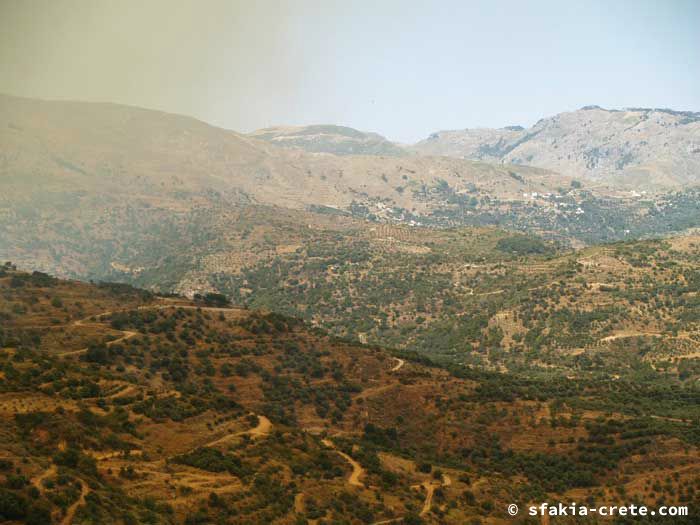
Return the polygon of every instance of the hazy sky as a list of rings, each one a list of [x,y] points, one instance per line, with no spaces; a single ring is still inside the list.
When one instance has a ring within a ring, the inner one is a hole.
[[[572,1],[346,1],[95,0],[0,0],[0,92],[33,97],[117,102],[191,115],[214,124],[244,132],[277,124],[335,123],[378,132],[394,140],[415,141],[438,129],[532,124],[541,117],[595,103],[604,107],[649,106],[700,111],[700,0]]]

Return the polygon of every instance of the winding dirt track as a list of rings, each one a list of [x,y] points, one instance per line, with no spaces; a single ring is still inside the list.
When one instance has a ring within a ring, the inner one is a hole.
[[[258,439],[269,434],[273,426],[270,420],[266,417],[261,415],[257,415],[258,419],[258,424],[253,428],[248,430],[226,435],[207,444],[206,446],[213,446],[225,443],[235,437],[243,435],[250,435],[254,439]]]
[[[81,486],[81,493],[79,499],[68,508],[66,514],[61,521],[61,525],[71,525],[78,508],[85,504],[85,499],[91,490],[85,481],[79,479]],[[206,307],[174,304],[170,305],[152,305],[137,307],[136,310],[175,308],[192,309],[200,309],[204,311],[234,311],[238,309],[232,308]],[[258,416],[258,425],[254,428],[237,434],[250,434],[254,439],[269,434],[272,424],[265,416]],[[105,326],[97,321],[101,318],[112,314],[116,311],[107,311],[99,314],[89,316],[88,318],[77,320],[71,323],[75,326],[98,325]],[[52,466],[40,475],[33,479],[32,484],[42,491],[42,480],[56,473],[56,467]],[[141,334],[137,332],[126,330],[118,330],[123,334],[120,338],[107,342],[105,346],[110,346]],[[68,351],[56,354],[60,357],[79,355],[87,352],[87,348]],[[122,311],[131,311],[135,309],[131,308]]]
[[[31,484],[35,486],[43,494],[43,487],[42,483],[44,479],[48,478],[56,474],[57,470],[55,465],[53,465],[39,475],[31,479]]]
[[[90,488],[84,480],[78,479],[81,486],[81,492],[79,498],[68,508],[64,517],[60,522],[61,525],[71,525],[78,508],[85,504],[85,498],[90,492]],[[35,487],[42,493],[44,492],[43,480],[57,474],[57,469],[54,464],[39,475],[31,479],[31,484]]]
[[[85,498],[90,492],[88,485],[80,478],[81,488],[81,493],[79,499],[69,507],[64,517],[61,521],[61,525],[71,525],[76,512],[79,507],[85,504]]]
[[[639,337],[660,337],[663,335],[658,332],[651,332],[631,331],[623,332],[607,336],[600,339],[600,342],[607,342],[616,340],[621,339]]]
[[[426,492],[426,497],[424,501],[424,504],[419,514],[421,516],[423,516],[430,512],[434,493],[437,488],[450,486],[452,482],[451,478],[444,473],[442,477],[442,482],[436,481],[425,481],[419,485],[415,485],[411,488],[418,489],[423,488]]]
[[[352,468],[352,472],[347,481],[348,484],[359,487],[364,487],[364,484],[358,479],[366,472],[361,465],[351,457],[345,453],[337,449],[332,441],[328,439],[323,439],[322,444],[327,447],[334,450],[350,464]]]
[[[235,437],[243,435],[250,435],[254,440],[270,434],[273,425],[267,417],[258,414],[258,425],[251,429],[224,436],[205,445],[212,446],[224,443]],[[322,444],[336,452],[352,467],[352,471],[347,480],[348,485],[364,488],[366,486],[359,480],[365,473],[364,468],[349,455],[337,449],[334,443],[329,439],[323,439]],[[91,490],[83,480],[79,480],[81,484],[81,494],[79,499],[69,507],[60,525],[71,525],[76,512],[80,506],[85,504],[85,499]],[[174,305],[153,305],[137,307],[138,310],[174,308],[193,309],[200,309],[206,311],[236,311],[236,308],[204,307],[172,304]],[[442,484],[433,482],[425,482],[421,485],[426,491],[426,498],[420,515],[425,515],[430,511],[434,492]],[[104,326],[96,321],[117,311],[107,311],[73,322],[73,326],[97,325]],[[31,482],[41,490],[41,481],[57,472],[54,465]],[[141,334],[126,330],[120,330],[123,334],[120,338],[107,342],[107,346],[118,343]],[[405,360],[394,357],[396,364],[389,370],[393,373],[400,370],[405,364]],[[57,354],[62,357],[66,356],[79,355],[86,352],[87,348],[69,351]],[[386,525],[403,521],[402,517],[379,521],[372,525]],[[376,387],[378,391],[390,388],[393,384]],[[444,486],[450,485],[449,477],[444,476]],[[303,495],[299,499],[295,504],[302,505]],[[131,311],[132,309],[120,310],[122,311]],[[502,293],[501,290],[494,293]]]
[[[110,346],[114,344],[119,343],[130,338],[141,334],[135,332],[124,330],[120,330],[124,335],[120,338],[107,342],[105,346]],[[87,352],[88,348],[83,348],[81,349],[63,352],[56,354],[60,357],[65,357],[73,355],[79,355]]]
[[[390,369],[390,372],[395,372],[399,370],[404,366],[405,362],[405,360],[398,358],[394,357],[393,360],[394,358],[397,362],[397,363],[394,367]]]
[[[158,305],[149,305],[121,310],[110,311],[106,311],[99,314],[92,315],[86,318],[74,321],[72,326],[81,326],[96,325],[104,327],[98,320],[114,313],[125,312],[136,310],[165,309],[170,308],[193,309],[199,309],[203,311],[211,311],[215,312],[230,311],[239,311],[240,309],[234,308],[210,307],[191,305],[167,304],[169,305],[162,304]],[[127,330],[116,330],[122,332],[122,337],[108,342],[107,341],[106,346],[110,346],[136,336],[140,333]],[[88,348],[68,351],[56,354],[60,357],[64,357],[74,355],[79,355],[87,352]],[[95,322],[90,320],[95,318]]]
[[[422,509],[419,515],[422,516],[426,515],[430,510],[432,505],[432,501],[435,489],[440,485],[430,482],[425,482],[421,485],[426,491],[426,498]]]

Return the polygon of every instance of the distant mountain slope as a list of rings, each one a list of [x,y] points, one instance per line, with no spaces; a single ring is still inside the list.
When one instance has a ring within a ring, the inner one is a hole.
[[[238,238],[231,239],[238,208],[263,206],[279,216],[290,210],[298,212],[290,221],[309,225],[340,216],[358,219],[358,227],[367,227],[367,221],[438,227],[493,226],[553,237],[563,241],[584,244],[679,231],[700,226],[700,202],[695,193],[660,195],[620,193],[611,188],[591,187],[542,168],[495,164],[447,157],[348,155],[321,154],[277,147],[263,140],[220,129],[188,117],[111,104],[55,102],[0,96],[0,258],[64,276],[100,279],[117,271],[150,276],[143,284],[159,283],[167,288],[176,284],[170,277],[181,275],[222,249],[240,249]]]
[[[113,104],[44,101],[0,95],[0,256],[62,275],[79,276],[105,275],[114,263],[130,266],[159,266],[171,252],[170,241],[184,242],[185,249],[175,255],[193,257],[226,238],[227,224],[209,236],[193,225],[193,213],[206,209],[226,210],[241,204],[269,205],[298,210],[311,209],[348,215],[358,211],[373,218],[403,221],[429,215],[447,199],[445,192],[469,192],[460,195],[490,203],[505,199],[522,198],[523,193],[554,191],[558,186],[569,187],[569,181],[542,169],[500,166],[449,158],[342,156],[310,153],[275,147],[267,142],[205,124],[193,118]],[[151,261],[138,265],[144,255]]]
[[[624,110],[609,110],[594,106],[588,106],[576,111],[563,113],[541,120],[530,128],[512,127],[497,129],[474,129],[441,131],[416,144],[413,149],[420,154],[435,155],[536,166],[554,170],[571,176],[631,186],[637,185],[651,189],[675,187],[700,184],[700,113],[682,112],[665,109],[631,108]]]
[[[0,180],[5,196],[25,197],[35,192],[79,190],[111,195],[177,200],[186,192],[204,198],[212,193],[245,201],[299,209],[314,205],[347,208],[352,202],[368,198],[382,200],[385,204],[420,210],[429,208],[424,199],[416,197],[411,189],[430,186],[443,179],[458,190],[475,185],[493,197],[514,198],[526,191],[550,191],[570,181],[554,173],[529,168],[497,167],[478,162],[440,158],[319,155],[276,147],[267,142],[206,124],[193,118],[113,104],[46,101],[0,96]]]
[[[337,155],[372,155],[395,156],[399,157],[407,155],[407,151],[378,134],[359,131],[348,127],[332,125],[312,125],[308,126],[288,127],[275,127],[258,130],[248,135],[254,138],[267,141],[277,146],[288,148],[296,148],[315,153],[329,153]]]

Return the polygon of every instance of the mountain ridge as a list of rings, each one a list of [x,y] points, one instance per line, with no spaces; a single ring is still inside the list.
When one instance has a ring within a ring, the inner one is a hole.
[[[70,277],[105,278],[120,268],[141,269],[157,278],[156,271],[172,276],[198,268],[201,262],[236,248],[239,238],[231,240],[232,224],[245,207],[296,211],[290,223],[325,224],[330,218],[342,216],[363,228],[369,223],[402,224],[413,227],[490,226],[534,234],[576,246],[637,236],[666,235],[700,226],[696,193],[652,194],[625,192],[604,184],[596,185],[541,168],[441,157],[419,156],[338,155],[283,148],[256,138],[212,126],[189,117],[112,104],[38,101],[0,96],[0,258]]]
[[[381,155],[401,157],[410,154],[407,150],[377,133],[361,131],[351,127],[328,124],[324,125],[317,124],[304,126],[280,126],[260,129],[248,134],[248,136],[267,141],[277,146],[285,148],[298,148],[313,153],[331,153],[337,155]]]
[[[541,119],[531,127],[477,128],[438,131],[413,146],[412,150],[419,154],[441,155],[487,161],[538,166],[592,181],[612,183],[625,187],[650,189],[686,187],[700,184],[700,113],[660,108],[605,109],[594,104],[574,111],[565,112]]]

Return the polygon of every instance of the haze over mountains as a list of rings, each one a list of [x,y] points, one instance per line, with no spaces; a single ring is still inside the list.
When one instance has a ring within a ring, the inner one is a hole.
[[[126,106],[73,102],[55,102],[0,96],[0,108],[3,170],[10,176],[35,172],[54,175],[63,170],[62,179],[83,172],[103,184],[112,176],[134,173],[159,186],[172,177],[182,177],[181,185],[226,190],[233,187],[255,199],[272,203],[283,194],[285,205],[302,206],[310,204],[309,194],[328,196],[330,205],[348,205],[347,194],[367,192],[386,198],[387,191],[373,186],[371,170],[387,174],[397,170],[430,172],[428,178],[419,173],[412,181],[440,178],[467,179],[474,173],[485,169],[483,164],[433,159],[426,161],[416,157],[448,157],[499,164],[550,169],[549,182],[558,177],[608,184],[609,188],[633,188],[641,191],[676,189],[700,184],[700,113],[655,109],[607,110],[593,106],[543,119],[529,129],[515,126],[498,129],[479,128],[438,132],[412,146],[396,145],[380,135],[335,125],[321,125],[267,128],[244,135],[205,124],[192,118]],[[494,182],[508,173],[498,169],[490,175]],[[357,159],[361,157],[398,157],[394,159]],[[304,155],[300,152],[333,154],[329,156]],[[406,199],[394,194],[391,198],[409,204]]]
[[[0,2],[0,525],[700,525],[700,43],[700,3],[689,0],[624,2],[410,1],[276,1],[61,0]]]
[[[508,176],[508,169],[459,159],[387,158],[375,155],[348,156],[307,154],[302,151],[273,147],[267,142],[208,125],[192,118],[120,105],[71,102],[50,102],[12,97],[0,97],[2,176],[8,187],[31,186],[35,177],[41,177],[43,188],[73,190],[81,187],[131,193],[136,189],[128,183],[139,181],[138,193],[199,192],[212,190],[253,202],[299,208],[313,204],[346,207],[354,200],[366,196],[394,201],[405,207],[417,206],[417,202],[410,191],[396,191],[397,186],[416,187],[442,178],[460,187],[478,182],[488,189],[513,197],[528,189],[551,188],[560,180],[558,175],[531,168],[512,168],[522,173],[523,181]],[[269,135],[260,133],[254,135],[269,140]],[[334,128],[346,134],[347,128]]]
[[[403,148],[389,141],[384,137],[376,133],[367,133],[348,127],[332,125],[312,125],[308,126],[284,127],[265,128],[248,134],[256,139],[265,140],[277,146],[288,148],[299,148],[311,152],[324,152],[339,155],[371,155],[404,156],[409,153]]]
[[[413,146],[400,146],[375,133],[367,133],[345,127],[328,125],[270,128],[254,132],[249,135],[280,146],[339,155],[374,155],[403,156],[409,154],[428,156],[445,156],[498,163],[541,167],[574,177],[636,189],[654,190],[676,188],[700,183],[700,112],[648,108],[606,109],[596,106],[587,106],[578,110],[543,118],[532,127],[512,126],[497,129],[483,128],[438,131]]]
[[[0,95],[0,257],[62,276],[133,280],[137,268],[140,285],[192,290],[190,275],[210,288],[209,277],[223,267],[210,261],[227,259],[242,246],[240,237],[230,238],[236,208],[260,206],[291,210],[278,232],[298,224],[326,224],[326,217],[341,217],[359,229],[368,222],[437,227],[492,226],[544,236],[570,246],[680,232],[700,226],[700,200],[692,181],[697,181],[695,141],[699,123],[695,115],[664,112],[626,114],[595,109],[566,114],[538,123],[536,132],[513,129],[472,132],[468,142],[460,131],[424,141],[408,151],[375,134],[334,126],[266,129],[246,135],[208,125],[193,118],[115,104],[45,101]],[[533,151],[532,164],[552,159],[551,151],[583,150],[593,144],[618,141],[613,124],[603,125],[601,118],[629,120],[639,139],[626,145],[636,153],[620,170],[613,170],[609,185],[602,170],[613,161],[601,153],[596,166],[568,171],[558,157],[560,172],[521,164],[524,151]],[[625,184],[645,170],[655,183],[632,191]],[[486,161],[430,155],[426,153],[475,156]],[[658,151],[671,151],[674,162],[666,163]],[[559,139],[545,139],[557,131]]]
[[[609,112],[594,108],[546,119],[529,130],[515,128],[441,133],[414,146],[399,146],[378,135],[332,125],[266,129],[244,135],[183,116],[113,104],[43,101],[0,96],[0,260],[14,261],[0,266],[0,483],[0,517],[35,523],[156,523],[164,525],[219,522],[224,515],[250,523],[414,523],[418,524],[513,523],[503,510],[511,502],[586,500],[619,504],[622,495],[648,504],[696,504],[699,486],[700,314],[700,192],[696,164],[697,115],[663,111]],[[43,272],[93,283],[57,279]]]

